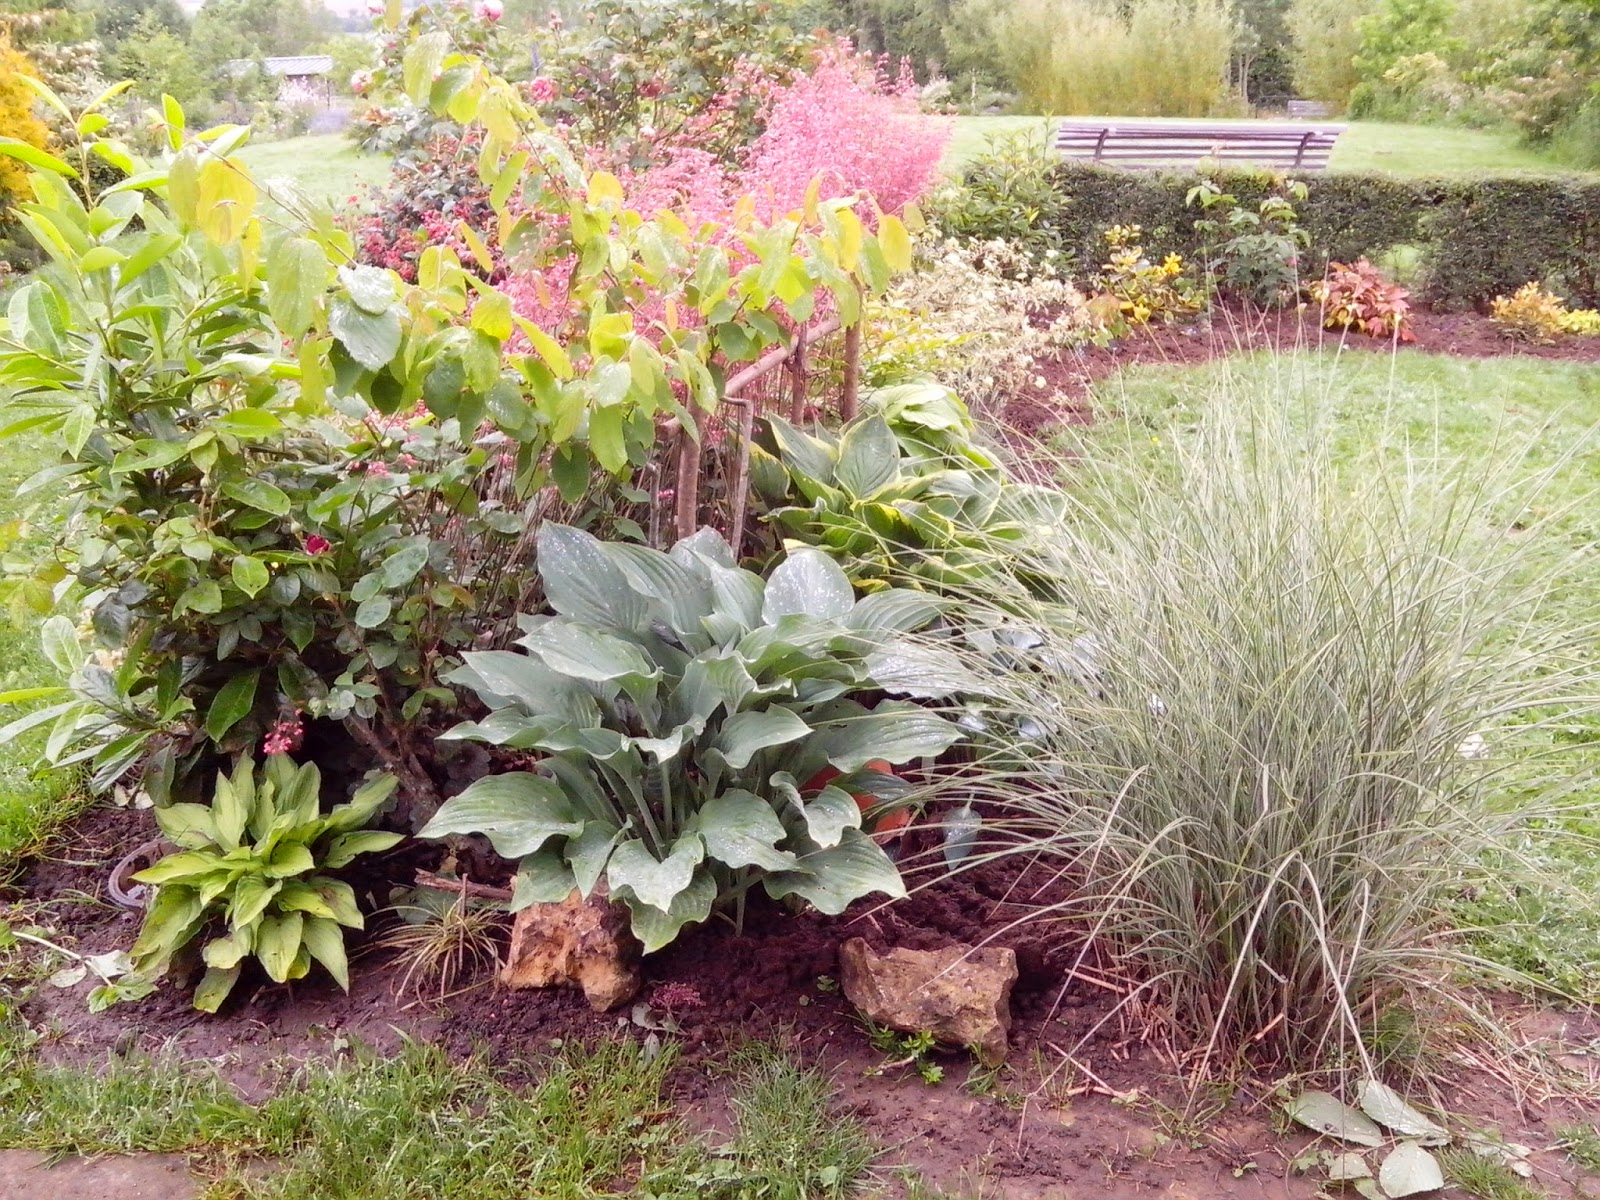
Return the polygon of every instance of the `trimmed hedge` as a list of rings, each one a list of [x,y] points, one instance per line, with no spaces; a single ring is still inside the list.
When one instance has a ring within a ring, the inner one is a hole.
[[[1312,239],[1307,273],[1320,273],[1326,261],[1373,257],[1394,246],[1411,243],[1422,249],[1422,299],[1441,311],[1486,306],[1496,295],[1508,295],[1528,281],[1545,281],[1574,306],[1600,305],[1600,179],[1577,176],[1490,176],[1411,180],[1379,174],[1332,173],[1303,177],[1309,197],[1296,208]],[[1202,240],[1192,228],[1199,211],[1185,207],[1185,196],[1200,178],[1194,172],[1135,172],[1065,163],[1053,169],[1060,206],[1039,216],[1039,223],[1054,227],[1084,267],[1104,260],[1103,230],[1114,224],[1143,225],[1152,251],[1197,254]],[[1249,208],[1272,191],[1276,176],[1252,170],[1224,170],[1210,176]]]

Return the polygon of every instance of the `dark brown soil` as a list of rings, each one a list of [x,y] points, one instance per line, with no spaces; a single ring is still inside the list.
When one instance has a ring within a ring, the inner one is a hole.
[[[1413,310],[1414,342],[1400,344],[1355,333],[1342,334],[1319,328],[1317,312],[1308,308],[1264,311],[1233,305],[1219,308],[1209,320],[1189,325],[1145,328],[1108,347],[1088,346],[1036,357],[1036,369],[1046,378],[1051,402],[1027,395],[1010,399],[1003,412],[1004,422],[1024,435],[1034,435],[1054,424],[1084,423],[1092,418],[1086,401],[1096,383],[1133,364],[1196,365],[1233,354],[1261,350],[1337,349],[1365,353],[1439,353],[1473,358],[1512,357],[1600,364],[1600,337],[1569,337],[1552,346],[1531,346],[1508,340],[1489,318],[1476,313],[1438,313]]]
[[[714,1067],[726,1045],[747,1038],[784,1038],[804,1058],[828,1068],[845,1107],[861,1116],[888,1151],[887,1163],[962,1194],[1017,1198],[1314,1197],[1318,1184],[1287,1169],[1306,1139],[1274,1130],[1273,1079],[1245,1081],[1221,1110],[1183,1120],[1184,1094],[1167,1054],[1141,1041],[1137,1022],[1114,1015],[1112,991],[1068,977],[1069,961],[1043,925],[1009,928],[1041,885],[1017,866],[992,866],[927,884],[896,905],[861,905],[841,918],[790,913],[767,901],[752,901],[742,934],[723,922],[690,932],[671,948],[647,959],[644,998],[672,996],[685,1063],[675,1082],[679,1111],[702,1129],[726,1129],[726,1093]],[[359,943],[349,996],[321,976],[292,986],[246,985],[217,1018],[196,1013],[177,986],[97,1016],[85,1011],[82,992],[42,988],[25,1005],[31,1019],[55,1032],[46,1052],[80,1063],[137,1048],[215,1060],[248,1098],[262,1095],[285,1060],[338,1052],[353,1041],[391,1050],[403,1035],[433,1039],[460,1054],[481,1045],[500,1063],[532,1059],[556,1045],[604,1037],[644,1037],[627,1014],[594,1014],[575,991],[507,992],[485,984],[432,1008],[394,999],[395,972],[381,950],[362,954]],[[997,1076],[975,1072],[963,1054],[942,1055],[946,1082],[931,1088],[905,1068],[885,1073],[850,1008],[831,986],[840,942],[855,935],[881,947],[929,948],[990,940],[1019,952],[1011,1065]],[[95,952],[129,946],[138,921],[104,899],[109,865],[150,834],[148,814],[102,808],[83,818],[54,856],[32,865],[14,899],[13,914],[52,928],[65,944]],[[1556,1126],[1594,1116],[1570,1099],[1529,1097],[1480,1068],[1449,1063],[1433,1081],[1456,1108],[1532,1147],[1550,1194],[1576,1196],[1570,1164],[1553,1147]],[[1504,1016],[1525,1024],[1530,1043],[1579,1055],[1600,1045],[1600,1020],[1504,1003]],[[1572,1057],[1567,1065],[1594,1073],[1594,1058]],[[403,856],[390,864],[403,880],[414,864]],[[1093,1077],[1063,1062],[1069,1052]]]

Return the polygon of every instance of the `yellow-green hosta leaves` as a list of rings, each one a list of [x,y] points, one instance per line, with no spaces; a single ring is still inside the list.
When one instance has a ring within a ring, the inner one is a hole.
[[[320,776],[314,764],[297,766],[284,755],[271,756],[259,771],[247,756],[232,776],[218,776],[211,805],[178,804],[158,813],[164,831],[186,846],[136,876],[156,890],[132,953],[137,974],[149,981],[165,972],[175,954],[213,920],[224,927],[202,950],[208,971],[196,990],[193,1003],[203,1011],[215,1012],[237,981],[244,958],[254,953],[271,979],[281,982],[306,976],[313,962],[322,964],[342,987],[349,987],[342,928],[361,928],[364,922],[349,884],[316,871],[338,869],[362,854],[390,849],[401,835],[362,829],[393,789],[395,780],[386,777],[365,785],[352,800],[320,815]]]

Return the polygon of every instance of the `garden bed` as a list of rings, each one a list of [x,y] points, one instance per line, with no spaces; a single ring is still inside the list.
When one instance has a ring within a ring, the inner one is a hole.
[[[1121,992],[1068,976],[1072,957],[1046,924],[1007,928],[1025,910],[1011,899],[1035,894],[1048,880],[1006,862],[930,883],[893,906],[860,902],[842,917],[788,913],[772,902],[751,903],[743,936],[715,921],[645,959],[644,1002],[677,992],[676,1032],[644,1030],[628,1013],[595,1014],[576,990],[508,991],[484,981],[440,1005],[395,999],[393,961],[370,943],[380,924],[352,941],[353,989],[344,995],[323,975],[282,987],[248,976],[218,1017],[195,1012],[186,989],[168,986],[149,998],[91,1015],[79,990],[39,989],[24,1007],[31,1024],[54,1031],[43,1051],[53,1061],[84,1067],[132,1051],[210,1061],[247,1100],[267,1095],[285,1063],[339,1055],[360,1044],[391,1053],[405,1036],[433,1041],[462,1058],[478,1046],[503,1065],[535,1060],[555,1049],[610,1039],[664,1038],[678,1044],[685,1064],[672,1078],[677,1110],[694,1128],[726,1130],[729,1090],[718,1064],[742,1040],[777,1040],[828,1072],[844,1108],[863,1120],[884,1148],[890,1190],[916,1183],[1006,1197],[1263,1196],[1314,1197],[1320,1184],[1288,1167],[1308,1139],[1283,1132],[1270,1069],[1189,1110],[1177,1064],[1137,1007],[1115,1014]],[[859,935],[875,946],[929,949],[990,939],[1019,953],[1010,1062],[1002,1072],[985,1072],[963,1054],[939,1053],[946,1079],[931,1087],[906,1066],[887,1070],[851,1007],[834,987],[839,943]],[[148,817],[130,809],[99,808],[71,827],[56,856],[33,863],[18,883],[17,900],[70,947],[93,952],[127,947],[137,920],[109,902],[105,885],[112,863],[146,838]],[[1555,1129],[1591,1116],[1581,1101],[1539,1093],[1528,1077],[1505,1075],[1496,1055],[1440,1065],[1415,1094],[1436,1090],[1461,1119],[1544,1151],[1558,1141]],[[1600,1021],[1593,1013],[1563,1013],[1500,996],[1494,1006],[1507,1026],[1566,1069],[1592,1074]],[[1547,1195],[1580,1197],[1581,1172],[1555,1150],[1534,1157]],[[415,853],[392,857],[363,882],[376,890],[406,881]],[[1062,1059],[1084,1037],[1072,1067]]]

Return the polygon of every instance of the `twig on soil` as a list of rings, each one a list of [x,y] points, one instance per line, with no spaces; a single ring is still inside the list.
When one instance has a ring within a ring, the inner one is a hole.
[[[514,897],[510,889],[463,880],[449,879],[419,868],[415,873],[414,881],[416,886],[435,890],[462,893],[486,899],[508,902]]]

